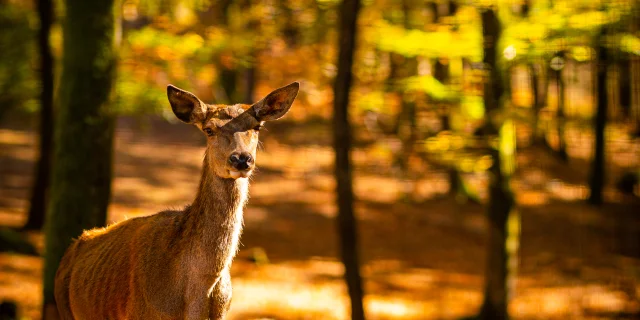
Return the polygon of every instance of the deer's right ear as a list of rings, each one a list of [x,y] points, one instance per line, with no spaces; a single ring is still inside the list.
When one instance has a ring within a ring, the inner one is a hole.
[[[177,118],[186,123],[192,123],[203,120],[206,112],[206,107],[204,103],[193,94],[187,91],[178,88],[172,85],[167,85],[167,95],[172,109]]]

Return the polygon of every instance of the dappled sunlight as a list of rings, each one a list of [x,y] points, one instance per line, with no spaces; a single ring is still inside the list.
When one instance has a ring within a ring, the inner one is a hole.
[[[354,189],[356,214],[359,219],[367,313],[374,319],[456,319],[474,312],[482,302],[484,247],[487,225],[483,206],[471,203],[458,203],[445,195],[449,187],[445,172],[430,167],[427,175],[401,180],[390,170],[375,172],[387,158],[386,154],[357,151],[355,155]],[[245,229],[240,252],[233,268],[234,300],[231,319],[347,319],[348,301],[342,276],[343,268],[337,260],[334,183],[332,173],[333,151],[327,146],[294,147],[269,138],[258,156],[259,168],[251,183],[251,198],[245,213]],[[632,312],[637,306],[628,295],[609,284],[620,269],[635,270],[637,263],[615,264],[607,268],[587,268],[590,262],[607,265],[610,242],[595,243],[603,230],[617,230],[618,224],[612,218],[611,208],[600,209],[585,205],[575,206],[588,195],[585,184],[575,183],[570,173],[563,179],[553,179],[559,169],[552,158],[525,151],[518,159],[518,169],[513,185],[523,215],[522,274],[511,308],[516,319],[540,318],[551,319],[575,318],[591,312]],[[187,130],[181,125],[169,125],[153,122],[150,128],[140,131],[131,123],[123,122],[119,125],[116,147],[112,203],[109,208],[109,222],[115,222],[168,209],[180,209],[192,200],[200,175],[204,143],[196,132]],[[10,172],[3,173],[0,196],[0,219],[4,225],[17,226],[23,223],[33,157],[33,135],[16,132],[16,137],[29,144],[23,146],[2,142],[8,152],[1,155],[4,162],[23,156],[25,162],[13,162]],[[0,299],[18,300],[25,315],[37,319],[39,312],[41,259],[0,254]],[[467,185],[485,201],[488,178],[485,173],[464,174]],[[588,255],[591,260],[561,259],[565,256]],[[31,237],[42,249],[42,236],[35,234]],[[573,276],[576,271],[589,276],[583,281]],[[13,131],[4,129],[4,137],[13,137]],[[413,195],[413,202],[403,198],[407,192]],[[620,207],[612,214],[619,215],[625,207]],[[306,160],[294,162],[287,160],[301,157]],[[294,138],[304,142],[305,135]],[[160,143],[167,138],[173,143]],[[575,230],[586,226],[588,231]]]
[[[6,253],[0,253],[0,301],[14,301],[19,303],[21,307],[21,315],[27,319],[39,319],[40,316],[42,284],[41,280],[43,263],[41,257],[30,257]]]
[[[548,183],[547,187],[552,196],[557,199],[568,201],[585,200],[588,195],[588,190],[586,185],[575,185],[567,183],[557,180],[553,180]]]
[[[525,318],[542,316],[544,315],[555,318],[561,315],[570,315],[581,318],[592,316],[599,313],[603,315],[628,312],[629,313],[639,312],[637,303],[630,303],[624,293],[607,287],[595,285],[576,285],[567,287],[537,288],[531,288],[525,291],[520,292],[519,298],[515,299],[510,308],[512,312]]]
[[[244,260],[247,251],[242,251],[232,270],[234,299],[229,319],[257,319],[262,318],[285,319],[348,319],[348,305],[346,288],[342,279],[342,264],[336,261],[319,259],[312,259],[302,262],[287,262],[259,265]],[[411,269],[402,268],[401,264],[391,262],[363,264],[366,292],[365,307],[371,319],[457,319],[478,308],[482,300],[481,289],[482,277],[436,270],[415,268]],[[580,280],[573,280],[571,285],[548,286],[549,277],[537,279],[527,275],[518,282],[517,294],[510,307],[515,319],[543,318],[547,319],[580,318],[593,314],[612,314],[616,312],[637,312],[639,305],[633,302],[629,302],[625,292],[610,286],[589,284]],[[34,319],[39,317],[42,263],[40,258],[0,253],[0,298],[20,302],[22,316]],[[636,283],[636,290],[640,290]]]

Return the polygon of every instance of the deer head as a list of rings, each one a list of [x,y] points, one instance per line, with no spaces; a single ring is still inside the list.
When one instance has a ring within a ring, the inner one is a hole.
[[[207,145],[206,158],[209,162],[208,167],[219,177],[232,179],[245,178],[251,175],[255,166],[259,130],[265,122],[279,119],[288,112],[299,90],[299,83],[295,82],[275,90],[258,102],[252,105],[213,105],[205,104],[193,94],[172,85],[167,86],[167,95],[173,111],[177,118],[184,122],[192,124],[199,128],[207,137]]]

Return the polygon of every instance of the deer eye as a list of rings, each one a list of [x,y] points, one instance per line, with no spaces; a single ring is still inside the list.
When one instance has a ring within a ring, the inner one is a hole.
[[[204,132],[209,136],[213,136],[214,132],[211,128],[204,128]]]

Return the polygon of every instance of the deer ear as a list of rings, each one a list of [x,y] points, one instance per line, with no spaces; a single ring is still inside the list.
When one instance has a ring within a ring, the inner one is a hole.
[[[177,118],[186,123],[192,123],[203,120],[206,110],[205,104],[193,94],[187,91],[178,88],[172,85],[167,85],[167,95],[172,109]]]
[[[299,90],[299,82],[295,82],[281,88],[277,89],[270,93],[263,99],[252,106],[254,108],[256,117],[260,121],[266,121],[277,120],[286,114],[289,110]]]

